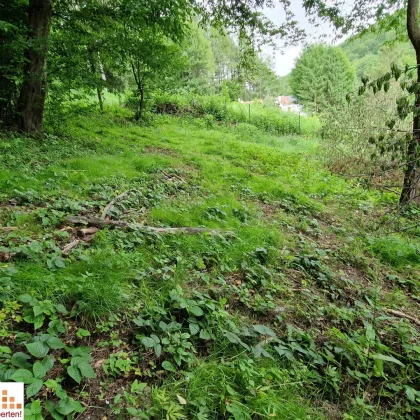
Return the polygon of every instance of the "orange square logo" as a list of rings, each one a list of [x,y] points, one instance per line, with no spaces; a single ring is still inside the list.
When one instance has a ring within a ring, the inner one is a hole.
[[[10,383],[0,382],[0,392],[1,396],[0,411],[0,417],[8,417],[19,418],[24,419],[24,413],[23,409],[24,403],[24,383]]]

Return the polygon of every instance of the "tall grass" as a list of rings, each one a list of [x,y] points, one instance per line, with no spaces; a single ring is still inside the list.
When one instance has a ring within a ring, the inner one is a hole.
[[[234,124],[243,123],[247,123],[267,132],[278,135],[297,134],[311,135],[317,133],[320,128],[320,120],[316,117],[300,116],[292,112],[284,112],[274,105],[257,103],[245,104],[236,102],[232,102],[220,96],[214,95],[203,96],[162,94],[164,95],[155,96],[149,105],[152,111],[159,113],[167,113],[179,115],[190,115],[194,117],[203,117],[210,123],[214,121],[224,122]]]

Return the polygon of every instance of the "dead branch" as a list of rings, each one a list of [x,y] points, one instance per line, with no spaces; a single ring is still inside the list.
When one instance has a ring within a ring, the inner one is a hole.
[[[68,256],[72,250],[73,249],[80,243],[80,240],[76,239],[74,240],[65,246],[62,250],[62,255],[64,256]]]
[[[170,174],[166,173],[168,172],[162,171],[164,175],[168,178],[174,177],[175,178],[179,180],[180,182],[185,183],[187,182],[182,178],[176,174]]]
[[[211,235],[218,235],[220,234],[230,236],[235,236],[234,232],[207,228],[184,227],[172,228],[167,228],[146,226],[136,223],[132,223],[116,220],[105,220],[101,218],[80,216],[75,217],[71,216],[66,219],[67,223],[76,224],[81,224],[93,227],[102,228],[107,226],[117,228],[126,228],[139,231],[152,233],[169,234],[169,233],[176,234],[186,233],[187,234],[198,234],[205,233]]]
[[[6,226],[4,227],[0,227],[0,230],[4,232],[5,233],[9,233],[13,231],[18,229],[18,227],[11,226],[9,227],[10,226]]]
[[[390,309],[382,309],[385,310],[383,311],[388,313],[397,316],[395,317],[403,318],[407,319],[411,321],[417,325],[420,326],[420,320],[412,316],[411,316],[399,311]]]
[[[114,205],[117,201],[121,199],[125,196],[131,191],[129,190],[128,190],[124,192],[115,197],[104,209],[104,210],[101,216],[101,219],[105,219],[106,216],[108,212]]]
[[[89,228],[83,228],[78,230],[78,236],[83,237],[97,233],[98,229],[99,228],[93,227]]]

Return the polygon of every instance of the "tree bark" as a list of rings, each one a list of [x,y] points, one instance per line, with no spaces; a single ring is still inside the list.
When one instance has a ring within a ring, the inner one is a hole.
[[[25,52],[24,80],[21,89],[19,101],[19,125],[22,130],[28,132],[38,132],[42,130],[43,119],[47,86],[46,79],[46,57],[48,50],[48,40],[50,35],[50,31],[52,11],[52,5],[51,0],[30,0],[28,11],[29,24],[28,22],[29,33],[28,46]]]
[[[404,177],[403,187],[400,198],[400,204],[404,205],[413,202],[420,204],[420,92],[415,93],[415,107],[412,128],[412,136],[409,138],[407,148],[407,159]],[[408,0],[407,7],[407,32],[416,54],[417,72],[417,81],[420,85],[420,29],[418,20],[419,12],[419,0]]]
[[[144,104],[144,89],[142,85],[140,84],[138,88],[140,97],[139,103],[139,107],[135,118],[136,120],[140,120],[142,116],[143,112]]]
[[[91,71],[94,76],[94,78],[97,74],[95,62],[94,58],[92,53],[88,53],[89,61],[91,69]],[[99,85],[96,88],[99,106],[101,111],[103,111],[103,105],[102,90]]]

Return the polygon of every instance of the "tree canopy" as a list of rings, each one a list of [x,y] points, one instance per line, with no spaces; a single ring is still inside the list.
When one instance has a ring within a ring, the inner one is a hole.
[[[355,81],[355,72],[348,59],[340,48],[323,45],[312,45],[304,49],[304,50],[298,59],[290,77],[290,85],[294,94],[300,102],[316,112],[321,112],[330,107],[344,105],[346,94],[353,89]]]

